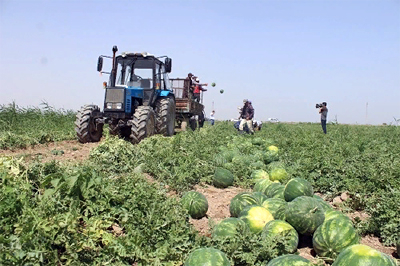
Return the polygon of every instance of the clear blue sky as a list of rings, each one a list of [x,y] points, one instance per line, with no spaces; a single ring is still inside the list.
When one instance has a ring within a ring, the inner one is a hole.
[[[0,104],[7,104],[14,100],[21,106],[37,106],[44,100],[54,107],[78,110],[85,103],[94,103],[102,106],[104,94],[101,83],[108,79],[106,75],[100,76],[96,70],[97,58],[100,54],[111,54],[112,45],[118,45],[120,51],[146,51],[156,55],[167,55],[173,59],[172,77],[185,77],[189,71],[199,76],[202,82],[216,82],[217,86],[209,89],[205,96],[206,111],[208,115],[214,102],[217,120],[237,117],[237,107],[241,105],[244,97],[252,100],[258,121],[273,117],[285,121],[317,122],[319,118],[315,104],[324,101],[328,102],[328,120],[333,120],[336,114],[339,123],[379,124],[393,122],[393,116],[400,118],[400,0],[351,1],[329,0],[257,1],[233,0],[197,1],[193,0],[145,1],[38,1],[0,0]],[[224,95],[218,92],[224,88]]]

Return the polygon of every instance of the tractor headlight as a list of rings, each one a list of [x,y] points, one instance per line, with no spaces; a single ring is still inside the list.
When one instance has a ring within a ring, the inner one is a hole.
[[[112,109],[112,103],[106,103],[106,108],[108,109]]]
[[[122,109],[122,103],[116,103],[116,109]]]

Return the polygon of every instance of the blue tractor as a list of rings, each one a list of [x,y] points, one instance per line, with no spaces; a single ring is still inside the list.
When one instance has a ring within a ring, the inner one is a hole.
[[[98,142],[102,136],[104,124],[108,124],[110,134],[119,136],[123,138],[128,139],[134,143],[138,143],[145,138],[155,134],[161,134],[166,136],[170,136],[174,134],[175,126],[175,98],[168,75],[171,71],[172,64],[172,60],[166,56],[157,57],[146,53],[123,53],[116,56],[118,50],[115,45],[112,50],[114,56],[100,56],[98,60],[97,70],[102,73],[110,74],[109,82],[103,84],[105,89],[105,96],[103,113],[97,105],[85,105],[78,111],[75,124],[76,128],[77,138],[81,143]],[[103,58],[107,58],[112,59],[112,71],[107,73],[102,71],[103,63]]]

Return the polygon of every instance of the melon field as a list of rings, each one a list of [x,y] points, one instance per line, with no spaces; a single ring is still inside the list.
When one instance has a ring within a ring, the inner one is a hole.
[[[400,128],[393,126],[373,126],[329,124],[327,136],[323,134],[319,124],[306,123],[292,124],[278,123],[264,124],[262,130],[252,135],[238,135],[231,122],[217,122],[215,126],[207,125],[200,130],[176,133],[173,137],[153,136],[136,145],[106,134],[99,143],[79,144],[75,139],[74,126],[75,112],[50,108],[23,108],[11,103],[0,107],[0,265],[214,265],[218,266],[283,265],[352,265],[356,266],[377,265],[397,265],[399,257],[396,247],[400,239]]]

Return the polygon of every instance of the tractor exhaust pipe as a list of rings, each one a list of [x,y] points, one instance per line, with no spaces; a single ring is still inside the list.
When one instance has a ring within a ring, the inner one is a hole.
[[[113,46],[112,50],[113,54],[112,61],[112,73],[111,86],[114,87],[115,87],[116,79],[116,73],[117,75],[116,70],[117,70],[116,61],[116,53],[118,50],[117,46],[115,46],[117,45]]]

